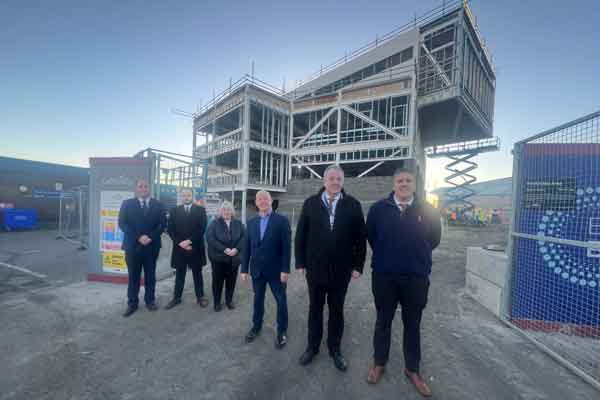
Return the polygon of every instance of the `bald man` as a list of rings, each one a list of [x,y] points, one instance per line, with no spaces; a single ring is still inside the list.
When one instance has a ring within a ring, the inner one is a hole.
[[[247,343],[253,342],[260,334],[263,322],[266,287],[268,285],[277,303],[277,334],[275,345],[277,349],[283,348],[287,342],[287,333],[288,321],[286,287],[290,269],[291,251],[291,231],[288,218],[273,211],[272,206],[273,201],[269,193],[265,191],[259,191],[256,195],[255,203],[259,211],[257,216],[248,221],[244,248],[242,252],[241,279],[246,282],[250,273],[254,291],[253,325],[245,338]]]

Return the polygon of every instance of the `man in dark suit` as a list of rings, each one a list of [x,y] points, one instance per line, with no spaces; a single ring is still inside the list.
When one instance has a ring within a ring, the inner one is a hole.
[[[340,348],[344,327],[344,305],[346,293],[351,278],[359,278],[362,274],[366,253],[366,229],[361,205],[358,200],[344,192],[343,187],[344,172],[339,165],[331,165],[325,170],[323,178],[324,186],[319,193],[308,198],[304,203],[296,230],[295,245],[296,268],[306,274],[309,292],[308,347],[299,360],[301,365],[308,365],[319,352],[323,331],[323,309],[326,302],[329,307],[328,336],[327,341],[329,352],[337,369],[346,371],[347,365]]]
[[[259,191],[256,195],[255,203],[259,211],[257,216],[248,221],[244,247],[242,253],[241,279],[247,281],[249,271],[252,278],[254,293],[253,325],[245,338],[247,343],[254,341],[261,331],[264,313],[264,301],[267,283],[277,303],[277,336],[275,344],[277,349],[283,348],[287,342],[288,315],[287,309],[286,287],[290,270],[291,248],[291,231],[288,219],[272,210],[272,199],[269,193],[265,191]]]
[[[156,270],[156,262],[161,246],[161,236],[166,224],[166,217],[163,205],[158,201],[150,197],[149,184],[145,179],[139,179],[136,183],[136,197],[123,201],[119,214],[119,227],[124,234],[122,248],[125,252],[126,263],[128,270],[128,307],[123,316],[128,317],[137,310],[139,301],[138,297],[142,270],[144,271],[144,279],[145,293],[144,298],[147,308],[152,311],[158,310],[155,300]]]
[[[202,269],[206,262],[204,235],[207,224],[207,216],[204,208],[193,203],[193,189],[185,188],[180,191],[182,204],[174,208],[170,211],[167,231],[173,242],[172,250],[171,265],[176,271],[173,299],[168,303],[165,309],[170,309],[181,303],[186,274],[188,267],[192,270],[196,300],[201,307],[206,307],[208,302],[204,295],[204,289],[202,273]]]

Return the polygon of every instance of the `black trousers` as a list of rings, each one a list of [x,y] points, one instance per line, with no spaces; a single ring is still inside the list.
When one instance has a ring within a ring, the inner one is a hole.
[[[421,356],[420,327],[422,313],[427,303],[429,284],[429,278],[420,276],[372,272],[372,288],[377,312],[377,316],[373,341],[374,349],[374,361],[376,365],[383,366],[387,363],[389,357],[392,323],[399,303],[401,307],[403,326],[403,351],[405,362],[405,367],[410,371],[418,373]]]
[[[214,303],[215,305],[221,303],[221,298],[223,290],[223,286],[225,286],[225,300],[226,304],[232,303],[233,299],[234,291],[237,279],[238,267],[234,267],[229,263],[224,263],[212,262],[212,287]]]
[[[176,268],[176,272],[174,292],[174,299],[181,300],[183,291],[185,284],[185,280],[188,267],[192,270],[194,285],[195,294],[197,299],[198,300],[204,297],[204,288],[202,272],[202,267],[197,265],[193,266],[189,265],[181,265]]]
[[[139,293],[142,271],[143,269],[145,291],[144,298],[146,304],[153,304],[155,300],[156,272],[156,262],[159,253],[159,249],[151,248],[141,248],[134,250],[125,252],[125,257],[128,273],[128,287],[127,291],[128,299],[128,305],[131,307],[137,307],[139,302]]]
[[[339,351],[344,329],[344,303],[349,281],[339,283],[335,285],[327,284],[320,284],[307,280],[309,292],[308,342],[309,347],[318,352],[322,340],[323,330],[323,309],[326,302],[328,305],[329,312],[327,345],[330,353]]]

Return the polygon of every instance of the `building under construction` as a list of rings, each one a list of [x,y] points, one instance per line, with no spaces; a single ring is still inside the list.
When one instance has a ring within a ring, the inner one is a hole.
[[[391,175],[398,166],[412,166],[418,171],[419,189],[424,187],[426,153],[432,156],[444,155],[446,145],[456,145],[475,155],[481,147],[489,150],[498,147],[492,134],[494,111],[495,75],[490,56],[466,2],[454,1],[443,5],[338,60],[287,91],[270,85],[250,75],[245,76],[217,95],[194,116],[193,127],[194,159],[209,161],[208,191],[221,193],[224,198],[234,197],[237,208],[242,210],[242,218],[246,219],[246,205],[250,206],[257,190],[265,189],[275,194],[285,193],[293,182],[321,177],[325,167],[333,163],[341,164],[347,177],[359,179]]]

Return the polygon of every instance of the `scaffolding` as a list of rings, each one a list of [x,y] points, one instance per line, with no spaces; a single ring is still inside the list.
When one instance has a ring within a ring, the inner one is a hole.
[[[443,157],[453,160],[444,168],[451,173],[443,180],[447,183],[452,186],[445,194],[446,198],[442,206],[449,209],[455,209],[460,216],[465,216],[472,212],[475,207],[469,199],[477,193],[470,186],[477,181],[476,177],[472,173],[479,165],[472,160],[475,156],[487,152],[498,151],[500,147],[500,141],[498,137],[493,138],[432,147],[426,149],[427,156],[431,158],[438,158]]]

